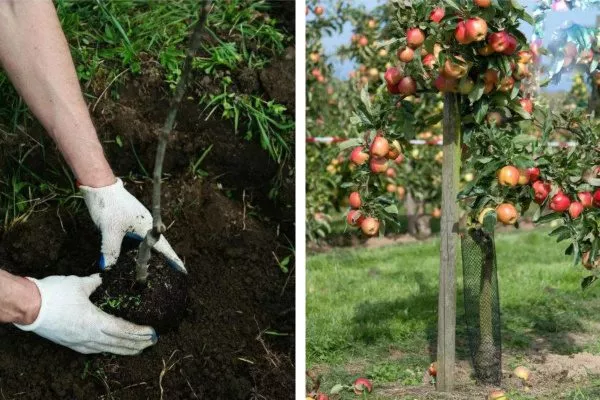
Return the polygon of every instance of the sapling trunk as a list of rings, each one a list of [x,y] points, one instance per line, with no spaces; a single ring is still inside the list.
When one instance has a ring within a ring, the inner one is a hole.
[[[205,26],[207,18],[211,5],[211,0],[201,0],[201,6],[199,19],[193,30],[190,40],[190,44],[187,50],[180,78],[175,90],[165,122],[159,133],[153,176],[152,214],[153,220],[153,228],[149,230],[141,244],[136,262],[137,266],[136,271],[136,281],[145,283],[148,276],[148,262],[150,259],[152,246],[154,246],[166,229],[161,216],[161,184],[163,163],[169,134],[171,133],[174,125],[179,107],[186,90],[191,74],[192,64],[193,58],[199,49],[201,44],[201,36]]]

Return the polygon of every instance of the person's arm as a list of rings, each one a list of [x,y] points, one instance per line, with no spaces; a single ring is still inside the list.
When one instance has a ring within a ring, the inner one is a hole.
[[[88,297],[103,283],[98,273],[88,277],[66,276],[52,276],[39,280],[14,276],[0,269],[0,322],[13,324],[24,331],[30,331],[56,343],[85,354],[107,352],[124,355],[137,355],[144,349],[155,344],[159,338],[150,326],[139,326],[124,320],[105,313],[91,303]]]
[[[31,281],[25,278],[13,275],[3,270],[0,270],[0,323],[14,323],[27,325],[33,323],[39,312],[41,301],[39,292],[35,284]]]
[[[93,187],[106,186],[115,183],[115,177],[105,157],[82,94],[67,43],[51,0],[24,1],[20,0],[2,0],[0,4],[0,62],[16,88],[31,110],[55,141],[68,164],[81,184]]]
[[[128,233],[141,241],[152,227],[151,213],[123,187],[123,183],[116,179],[105,157],[80,89],[73,62],[53,4],[51,0],[24,1],[20,0],[0,0],[0,62],[11,80],[33,113],[39,120],[53,139],[78,180],[91,217],[102,233],[100,268],[105,269],[115,264],[119,256],[123,237]],[[181,272],[186,272],[183,261],[178,257],[165,238],[161,236],[154,248],[165,256],[172,267]]]

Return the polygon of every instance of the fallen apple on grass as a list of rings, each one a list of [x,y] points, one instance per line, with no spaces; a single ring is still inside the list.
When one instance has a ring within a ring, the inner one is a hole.
[[[530,377],[530,373],[531,374],[529,369],[523,366],[519,366],[514,369],[513,374],[520,379],[524,381],[528,381]]]
[[[490,400],[508,400],[508,399],[505,392],[503,390],[497,389],[496,390],[492,390],[488,395],[487,399]]]
[[[370,393],[371,392],[373,387],[372,383],[369,379],[361,377],[360,377],[355,380],[353,386],[355,394],[360,395],[366,392]]]

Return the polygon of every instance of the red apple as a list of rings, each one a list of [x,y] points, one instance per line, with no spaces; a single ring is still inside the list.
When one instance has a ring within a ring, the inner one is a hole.
[[[350,207],[354,209],[358,209],[360,208],[362,203],[361,198],[359,192],[355,192],[357,191],[353,192],[349,195],[349,201]]]
[[[584,208],[591,208],[593,205],[593,197],[591,193],[589,192],[579,192],[577,196],[581,203]]]
[[[386,172],[386,171],[388,167],[386,158],[374,157],[372,157],[370,161],[370,169],[373,173],[377,174]]]
[[[395,164],[398,165],[402,164],[404,160],[404,155],[402,154],[400,154],[394,161]]]
[[[537,204],[541,204],[545,201],[549,194],[551,190],[551,185],[548,183],[544,182],[540,180],[538,180],[534,182],[532,186],[534,190],[534,200]]]
[[[384,78],[388,85],[397,85],[400,80],[401,80],[402,76],[402,75],[398,69],[394,67],[392,67],[387,69],[384,75]]]
[[[372,390],[373,385],[372,385],[371,381],[365,378],[360,377],[355,380],[353,387],[354,385],[354,390],[355,394],[360,395],[364,393],[362,392],[371,392]]]
[[[498,171],[498,181],[500,185],[513,187],[517,186],[519,180],[520,174],[519,170],[513,166],[505,166]]]
[[[572,219],[577,219],[583,211],[584,207],[580,202],[575,201],[570,204],[568,211],[569,209],[569,215],[570,215]]]
[[[515,37],[509,34],[507,34],[507,43],[506,47],[502,53],[502,54],[507,55],[513,55],[515,52],[517,48],[518,43]]]
[[[595,207],[599,207],[600,209],[600,189],[598,189],[594,192],[593,197],[593,202]]]
[[[458,83],[456,79],[449,79],[442,75],[439,75],[434,82],[434,85],[438,91],[443,92],[453,92],[457,90],[457,85]]]
[[[386,171],[386,176],[392,178],[396,177],[396,173],[395,169],[391,168],[388,168]]]
[[[407,48],[400,49],[398,50],[397,55],[399,60],[403,62],[407,63],[413,60],[414,58],[414,50],[409,47],[405,47]]]
[[[457,24],[454,35],[457,42],[464,45],[467,44],[471,43],[471,40],[467,35],[466,23],[463,21],[459,21]]]
[[[347,215],[347,222],[349,225],[356,226],[360,226],[364,220],[365,218],[361,213],[360,211],[356,210],[350,210]]]
[[[425,36],[423,31],[421,29],[417,28],[411,28],[406,31],[407,44],[410,48],[415,49],[421,46],[425,40]]]
[[[500,53],[504,52],[508,46],[508,42],[509,40],[508,35],[504,30],[499,32],[493,33],[489,35],[487,40],[489,44],[495,52]]]
[[[364,147],[355,147],[351,153],[350,157],[350,161],[356,165],[363,165],[369,159],[369,155],[368,154],[363,152]]]
[[[549,207],[552,210],[556,212],[563,212],[568,210],[571,204],[571,202],[569,198],[563,193],[562,192],[558,192],[557,194],[552,197]]]
[[[436,23],[438,23],[444,18],[445,14],[445,9],[441,7],[436,7],[430,14],[430,20]]]
[[[422,62],[425,67],[429,69],[433,69],[436,62],[436,59],[434,55],[432,54],[427,54],[422,58]]]
[[[379,229],[379,222],[376,218],[370,217],[366,217],[362,222],[360,226],[361,229],[363,233],[367,236],[374,236],[378,233]]]
[[[481,18],[477,17],[475,18],[471,18],[465,23],[466,35],[466,39],[472,42],[477,42],[485,40],[487,34],[488,28],[486,21]]]
[[[497,70],[489,69],[487,70],[486,70],[483,76],[483,79],[486,84],[490,83],[491,84],[495,85],[498,81],[499,77],[498,72]]]
[[[519,100],[519,104],[520,103],[522,108],[528,113],[530,114],[533,112],[533,108],[534,106],[532,100],[528,98],[523,98]]]
[[[539,180],[540,173],[540,169],[537,167],[532,167],[527,169],[527,173],[529,180],[530,183],[537,182],[535,181]]]
[[[500,81],[499,85],[497,89],[498,91],[505,92],[509,92],[513,90],[515,84],[515,80],[514,80],[511,75],[510,77],[506,77]]]
[[[452,79],[459,79],[463,77],[467,74],[468,70],[467,66],[462,57],[456,56],[457,62],[454,62],[449,59],[445,61],[443,69],[442,68],[441,73],[444,77]]]
[[[370,147],[370,154],[375,157],[386,157],[388,153],[389,149],[389,144],[388,140],[381,136],[374,137],[374,139]]]
[[[398,84],[394,85],[387,83],[386,85],[389,93],[392,94],[397,94],[401,93],[399,91]]]
[[[398,85],[399,93],[406,96],[416,94],[416,83],[412,77],[405,77],[403,78],[402,78]]]
[[[491,0],[474,0],[474,4],[479,7],[483,8],[487,8],[491,6]]]
[[[359,45],[363,47],[367,46],[369,42],[367,37],[363,36],[361,36],[358,42]]]
[[[315,6],[314,13],[318,16],[319,16],[323,14],[324,12],[324,8],[321,6],[317,6],[316,8]]]

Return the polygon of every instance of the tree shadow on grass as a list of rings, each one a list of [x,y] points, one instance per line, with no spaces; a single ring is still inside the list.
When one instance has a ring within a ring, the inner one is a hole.
[[[502,336],[503,350],[519,352],[543,349],[555,354],[572,354],[583,350],[580,344],[576,343],[572,334],[586,332],[581,319],[596,321],[600,319],[600,305],[597,300],[593,308],[584,307],[581,303],[585,300],[576,291],[565,293],[553,293],[545,290],[536,304],[510,304],[501,309]],[[351,329],[353,341],[369,346],[385,344],[406,348],[407,344],[418,342],[414,337],[424,334],[427,344],[427,351],[431,360],[436,360],[437,340],[437,287],[435,278],[420,272],[414,272],[414,280],[418,286],[418,292],[408,297],[404,297],[399,293],[398,298],[384,301],[362,302],[356,306]],[[457,359],[468,360],[470,356],[464,317],[464,299],[461,285],[457,291],[457,310],[456,345]],[[580,309],[576,312],[568,312],[568,305],[579,305]],[[406,329],[398,328],[398,324],[406,324]],[[393,273],[385,279],[393,279]],[[415,353],[421,352],[415,348]]]

